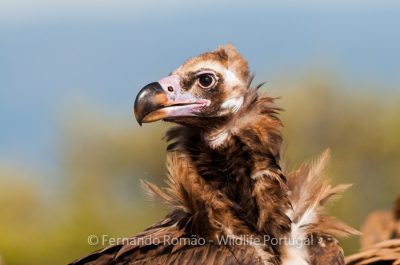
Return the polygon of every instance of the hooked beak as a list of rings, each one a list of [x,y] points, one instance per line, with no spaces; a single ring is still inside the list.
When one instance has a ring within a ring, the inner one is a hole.
[[[210,104],[210,100],[197,98],[189,92],[183,91],[180,85],[180,80],[178,75],[172,75],[162,79],[158,82],[154,82],[147,85],[141,89],[136,98],[134,106],[134,114],[139,124],[153,122],[162,119],[174,117],[181,117],[196,116],[202,109]]]

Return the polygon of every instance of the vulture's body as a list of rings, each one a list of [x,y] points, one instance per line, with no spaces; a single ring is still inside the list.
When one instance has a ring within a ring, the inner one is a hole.
[[[363,235],[361,238],[361,247],[366,248],[383,241],[393,239],[400,239],[400,195],[396,201],[392,210],[383,211],[377,211],[370,213],[365,222],[361,230]]]
[[[370,214],[367,219],[362,228],[362,233],[361,242],[362,250],[358,253],[350,256],[346,258],[346,264],[351,265],[357,265],[368,264],[372,265],[387,264],[400,264],[400,195],[396,201],[394,207],[391,211],[376,211]]]
[[[229,44],[213,52],[209,52],[189,60],[168,76],[143,88],[135,101],[135,115],[139,122],[150,122],[162,119],[179,124],[167,132],[167,138],[170,142],[167,161],[168,175],[168,188],[162,189],[145,182],[146,191],[161,198],[172,208],[171,213],[163,220],[130,239],[128,243],[108,247],[72,263],[73,264],[285,264],[311,265],[316,264],[344,264],[343,252],[334,236],[358,233],[334,218],[322,214],[323,206],[330,198],[346,189],[348,185],[331,186],[322,178],[322,170],[328,157],[327,151],[315,163],[306,163],[294,172],[284,172],[280,165],[280,153],[282,138],[280,133],[281,123],[277,115],[279,111],[272,98],[260,95],[256,89],[250,88],[251,79],[246,60]]]

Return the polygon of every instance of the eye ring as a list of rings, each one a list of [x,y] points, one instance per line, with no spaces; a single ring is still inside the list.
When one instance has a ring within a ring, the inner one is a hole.
[[[211,73],[202,73],[197,76],[197,81],[200,87],[205,88],[210,88],[214,86],[217,80],[216,80],[215,76]]]

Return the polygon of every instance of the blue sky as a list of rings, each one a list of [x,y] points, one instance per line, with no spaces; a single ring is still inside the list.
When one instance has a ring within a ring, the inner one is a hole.
[[[57,147],[57,138],[65,110],[73,109],[86,101],[112,113],[129,118],[135,95],[140,87],[167,74],[188,57],[214,48],[220,44],[231,42],[247,57],[254,72],[273,82],[278,74],[290,73],[325,64],[340,68],[345,76],[350,76],[356,80],[372,80],[391,85],[400,84],[400,5],[393,1],[256,1],[214,1],[208,0],[195,2],[178,0],[166,1],[135,1],[121,0],[99,1],[1,0],[0,8],[0,164],[14,162],[44,169],[52,168]]]

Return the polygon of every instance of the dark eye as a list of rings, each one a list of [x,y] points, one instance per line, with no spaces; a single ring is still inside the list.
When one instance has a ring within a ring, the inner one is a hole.
[[[203,88],[208,88],[212,87],[215,83],[215,79],[213,75],[211,74],[202,74],[198,76],[198,81],[199,85]]]

